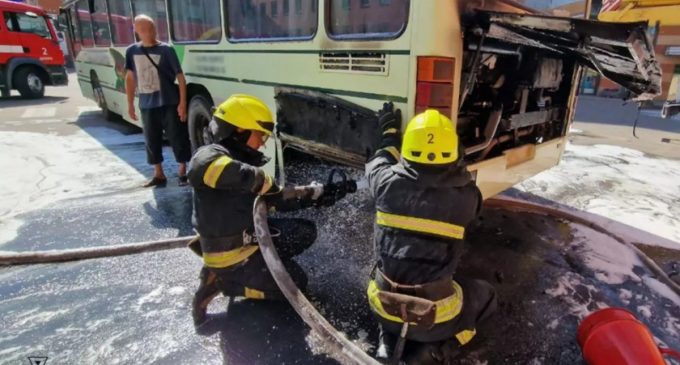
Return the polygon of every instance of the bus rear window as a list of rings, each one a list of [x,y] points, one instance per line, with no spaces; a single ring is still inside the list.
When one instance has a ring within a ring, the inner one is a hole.
[[[234,41],[242,41],[307,39],[311,38],[316,34],[318,23],[318,0],[278,0],[266,1],[244,0],[231,0],[224,3],[228,6],[226,10],[229,25],[228,38]]]
[[[129,1],[125,0],[109,0],[111,29],[113,34],[113,41],[115,45],[122,46],[134,44],[132,10]]]
[[[88,4],[87,0],[78,2],[76,9],[78,23],[83,47],[90,47],[94,46],[94,40],[93,36],[91,20],[91,16],[89,12]]]
[[[180,42],[218,42],[222,37],[222,32],[220,14],[218,10],[220,7],[218,0],[170,0],[169,2],[173,40]]]
[[[328,19],[327,27],[329,35],[334,38],[367,38],[371,39],[382,38],[395,38],[405,29],[408,17],[409,5],[409,0],[329,0]]]
[[[94,0],[94,13],[92,13],[92,23],[95,45],[100,46],[111,46],[111,37],[109,25],[107,5],[105,0]]]

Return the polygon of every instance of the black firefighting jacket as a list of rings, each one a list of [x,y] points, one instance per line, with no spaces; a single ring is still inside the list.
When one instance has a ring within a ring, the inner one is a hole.
[[[312,192],[303,187],[280,189],[274,182],[272,177],[267,175],[261,168],[268,160],[264,155],[234,140],[220,144],[212,144],[199,148],[191,160],[188,175],[189,181],[194,189],[193,200],[194,206],[193,225],[199,234],[205,262],[210,266],[206,253],[218,258],[217,268],[247,256],[239,253],[237,258],[229,252],[252,242],[244,242],[244,232],[253,233],[253,207],[255,198],[259,195],[265,195],[269,207],[283,212],[308,207],[313,204]],[[289,193],[294,189],[295,194]]]
[[[398,148],[399,138],[394,135],[385,134],[381,147],[366,165],[366,176],[376,207],[376,222],[374,232],[374,242],[379,269],[390,279],[404,285],[423,284],[450,277],[454,274],[462,249],[466,226],[479,215],[482,202],[482,195],[462,162],[450,164],[446,167],[428,166],[409,162],[400,158]]]

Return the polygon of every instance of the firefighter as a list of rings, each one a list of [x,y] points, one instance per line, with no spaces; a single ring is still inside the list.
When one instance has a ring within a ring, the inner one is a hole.
[[[475,336],[477,324],[488,317],[497,307],[495,289],[488,282],[460,277],[455,274],[463,246],[466,228],[479,214],[483,197],[465,166],[455,126],[450,119],[436,110],[428,110],[414,117],[407,126],[399,152],[401,115],[391,104],[386,104],[378,118],[383,133],[380,148],[366,165],[366,176],[376,207],[374,239],[377,261],[369,282],[367,293],[370,307],[381,325],[381,341],[378,356],[382,358],[391,357],[393,362],[428,364],[448,363],[460,347],[466,344]]]
[[[284,299],[266,266],[254,236],[252,209],[257,196],[264,196],[270,210],[287,211],[314,206],[331,206],[346,193],[317,183],[300,187],[278,187],[271,175],[267,175],[261,168],[269,160],[259,151],[273,131],[275,123],[271,112],[263,102],[253,96],[243,95],[233,95],[215,109],[209,128],[215,143],[199,148],[191,160],[188,176],[194,191],[194,209],[193,224],[199,235],[190,245],[191,250],[203,257],[204,265],[200,274],[200,285],[194,297],[192,315],[197,326],[206,321],[207,305],[220,293],[230,297],[237,296],[255,299]],[[300,287],[305,288],[306,276],[300,267],[291,259],[306,250],[316,239],[316,228],[313,222],[301,219],[268,219],[275,245],[290,274]]]

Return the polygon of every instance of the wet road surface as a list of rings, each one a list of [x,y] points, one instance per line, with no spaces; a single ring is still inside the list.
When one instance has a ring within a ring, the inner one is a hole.
[[[25,364],[28,356],[47,356],[50,364],[96,363],[117,364],[286,364],[332,364],[313,335],[287,304],[219,299],[210,305],[211,320],[196,332],[190,318],[190,302],[202,262],[185,248],[168,251],[71,263],[0,268],[0,364]],[[637,314],[662,342],[680,349],[680,299],[669,294],[623,246],[586,228],[530,214],[509,213],[488,209],[471,230],[459,274],[488,280],[498,289],[501,305],[497,314],[463,353],[461,364],[581,364],[575,333],[578,322],[588,312],[607,306],[622,306]],[[190,235],[191,191],[170,182],[167,189],[138,188],[150,171],[144,160],[144,147],[136,128],[125,124],[104,122],[88,108],[86,100],[82,108],[67,103],[59,121],[24,118],[22,125],[0,121],[0,142],[20,156],[20,146],[43,137],[40,144],[61,151],[57,159],[42,161],[41,176],[28,170],[18,178],[0,208],[0,250],[13,251],[87,247]],[[332,207],[292,214],[317,221],[319,233],[318,243],[296,259],[310,276],[309,296],[331,323],[371,354],[375,349],[377,330],[365,301],[364,287],[372,264],[372,205],[365,189]],[[286,171],[290,182],[324,181],[331,166],[309,159],[292,161]],[[680,260],[675,249],[665,253],[669,261]],[[33,166],[36,160],[27,157],[19,166]],[[541,188],[554,182],[548,179],[534,185]],[[175,171],[174,163],[167,161],[167,172]],[[172,160],[170,150],[165,148],[166,159]],[[49,149],[35,152],[38,157]]]

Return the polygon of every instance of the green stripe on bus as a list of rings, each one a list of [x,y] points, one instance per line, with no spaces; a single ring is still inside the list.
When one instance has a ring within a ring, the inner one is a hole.
[[[399,96],[380,94],[360,92],[345,90],[322,88],[299,85],[287,84],[253,80],[241,80],[241,82],[248,84],[277,87],[282,87],[299,88],[331,94],[362,98],[403,103],[407,103],[408,98]]]
[[[389,101],[401,103],[407,103],[408,99],[405,97],[390,95],[371,93],[359,92],[348,90],[333,89],[314,87],[302,85],[288,84],[246,79],[242,80],[234,78],[218,76],[190,73],[186,73],[187,76],[226,81],[235,82],[265,86],[298,88],[332,94],[378,100],[383,101]]]
[[[228,77],[216,76],[200,74],[192,73],[185,73],[186,76],[203,78],[219,80],[233,82],[240,82],[240,80],[236,78]]]
[[[109,64],[105,64],[92,62],[84,61],[78,61],[78,63],[86,64],[90,65],[99,66],[110,68],[114,68],[114,66]]]
[[[349,50],[337,50],[333,49],[319,50],[249,50],[245,49],[233,50],[223,50],[201,49],[193,49],[188,51],[190,53],[265,53],[274,54],[278,53],[283,54],[307,54],[330,53],[381,53],[395,55],[410,55],[410,50],[363,50],[359,49]]]

